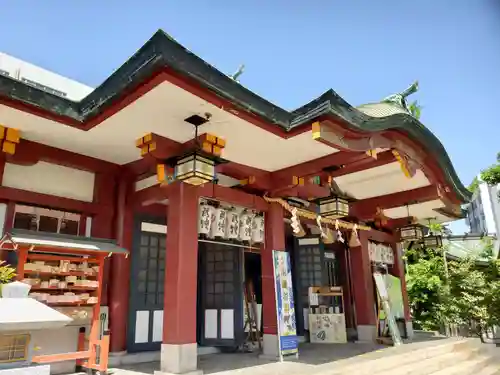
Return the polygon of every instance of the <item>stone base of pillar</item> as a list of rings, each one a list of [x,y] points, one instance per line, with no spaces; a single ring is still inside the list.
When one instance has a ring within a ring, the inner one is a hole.
[[[406,332],[409,340],[413,339],[414,335],[413,326],[412,321],[406,321],[405,323],[406,327]]]
[[[279,352],[278,337],[277,335],[269,334],[264,334],[262,338],[263,346],[263,352],[259,357],[259,358],[271,360],[278,360],[279,358]]]
[[[358,325],[357,328],[358,340],[356,341],[361,342],[374,342],[377,336],[377,330],[375,325]]]
[[[154,375],[169,375],[173,374],[192,375],[203,375],[202,371],[197,369],[197,362],[198,356],[196,343],[189,344],[162,344],[161,349],[161,371],[155,371]]]

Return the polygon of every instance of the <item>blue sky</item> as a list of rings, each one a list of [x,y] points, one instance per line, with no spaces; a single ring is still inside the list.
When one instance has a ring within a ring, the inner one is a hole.
[[[416,1],[330,0],[290,1],[278,0],[229,1],[223,0],[143,0],[139,2],[112,0],[101,1],[25,0],[3,0],[0,27],[0,50],[92,86],[100,84],[160,27],[198,55],[225,73],[233,73],[242,62],[247,66],[240,82],[257,93],[287,109],[298,107],[331,87],[353,105],[375,101],[405,88],[415,79],[420,80],[420,92],[414,96],[423,106],[422,122],[441,139],[464,183],[468,184],[479,171],[493,162],[500,147],[500,130],[495,110],[500,99],[500,2],[496,0],[424,0]],[[463,231],[466,227],[458,225],[458,230]]]

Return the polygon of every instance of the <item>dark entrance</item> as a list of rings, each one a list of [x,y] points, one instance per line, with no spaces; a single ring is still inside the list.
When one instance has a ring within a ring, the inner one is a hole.
[[[131,352],[160,350],[162,341],[163,321],[164,287],[166,243],[166,233],[167,229],[164,218],[137,217],[134,223],[133,244],[131,255],[129,321],[127,333],[127,350]]]
[[[222,243],[210,243],[199,241],[199,284],[198,293],[199,297],[198,312],[198,328],[199,344],[207,346],[236,347],[243,341],[243,311],[242,248]]]
[[[293,265],[295,290],[297,331],[297,335],[303,335],[308,328],[304,324],[304,318],[305,314],[304,310],[308,308],[308,288],[311,286],[320,286],[325,285],[324,282],[323,270],[324,262],[323,246],[318,237],[313,237],[309,238],[301,238],[296,240],[293,255]]]

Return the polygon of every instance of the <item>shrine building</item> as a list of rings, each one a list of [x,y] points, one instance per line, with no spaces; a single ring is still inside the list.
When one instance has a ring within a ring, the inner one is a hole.
[[[372,272],[376,264],[384,264],[388,273],[400,279],[403,300],[402,327],[408,337],[413,331],[406,290],[402,252],[404,241],[440,241],[439,237],[421,230],[420,224],[448,222],[462,217],[461,204],[468,202],[471,195],[460,181],[440,140],[412,114],[406,98],[418,88],[415,83],[406,92],[354,108],[331,89],[293,112],[281,108],[245,88],[236,77],[223,74],[160,30],[95,90],[77,102],[18,79],[0,73],[0,113],[2,157],[0,161],[0,224],[4,231],[24,230],[113,239],[131,255],[111,257],[106,261],[101,305],[107,308],[112,353],[161,352],[163,372],[186,373],[197,370],[197,355],[208,348],[237,347],[245,341],[244,310],[249,287],[258,308],[264,355],[277,356],[277,325],[272,250],[289,252],[291,258],[297,333],[302,340],[308,341],[308,287],[341,287],[346,329],[348,340],[373,341],[377,324],[377,300]]]

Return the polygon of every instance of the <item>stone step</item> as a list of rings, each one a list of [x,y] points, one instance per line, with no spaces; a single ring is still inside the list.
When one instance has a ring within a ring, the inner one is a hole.
[[[395,367],[389,370],[386,370],[380,373],[386,375],[427,375],[434,374],[444,369],[447,369],[453,366],[459,362],[463,363],[469,361],[478,356],[479,350],[478,348],[471,348],[473,349],[454,352],[454,351],[429,358],[422,361],[412,361],[402,366]]]
[[[474,373],[472,374],[479,375],[500,375],[500,364],[497,362],[493,362],[495,363],[491,363],[485,367],[479,372],[478,373]]]
[[[475,374],[477,375],[482,374],[483,369],[490,365],[492,361],[492,357],[485,355],[481,354],[476,357],[463,362],[460,362],[436,372],[432,373],[432,375],[468,375]]]
[[[447,339],[437,343],[418,343],[405,345],[398,347],[384,349],[336,362],[334,368],[331,364],[318,366],[319,374],[324,375],[338,375],[354,373],[357,375],[372,375],[380,373],[384,373],[409,365],[413,363],[419,365],[424,361],[448,354],[457,354],[477,351],[477,346],[475,341],[466,339]],[[396,375],[402,375],[402,372],[395,372]],[[447,357],[441,359],[444,360],[449,358]]]

